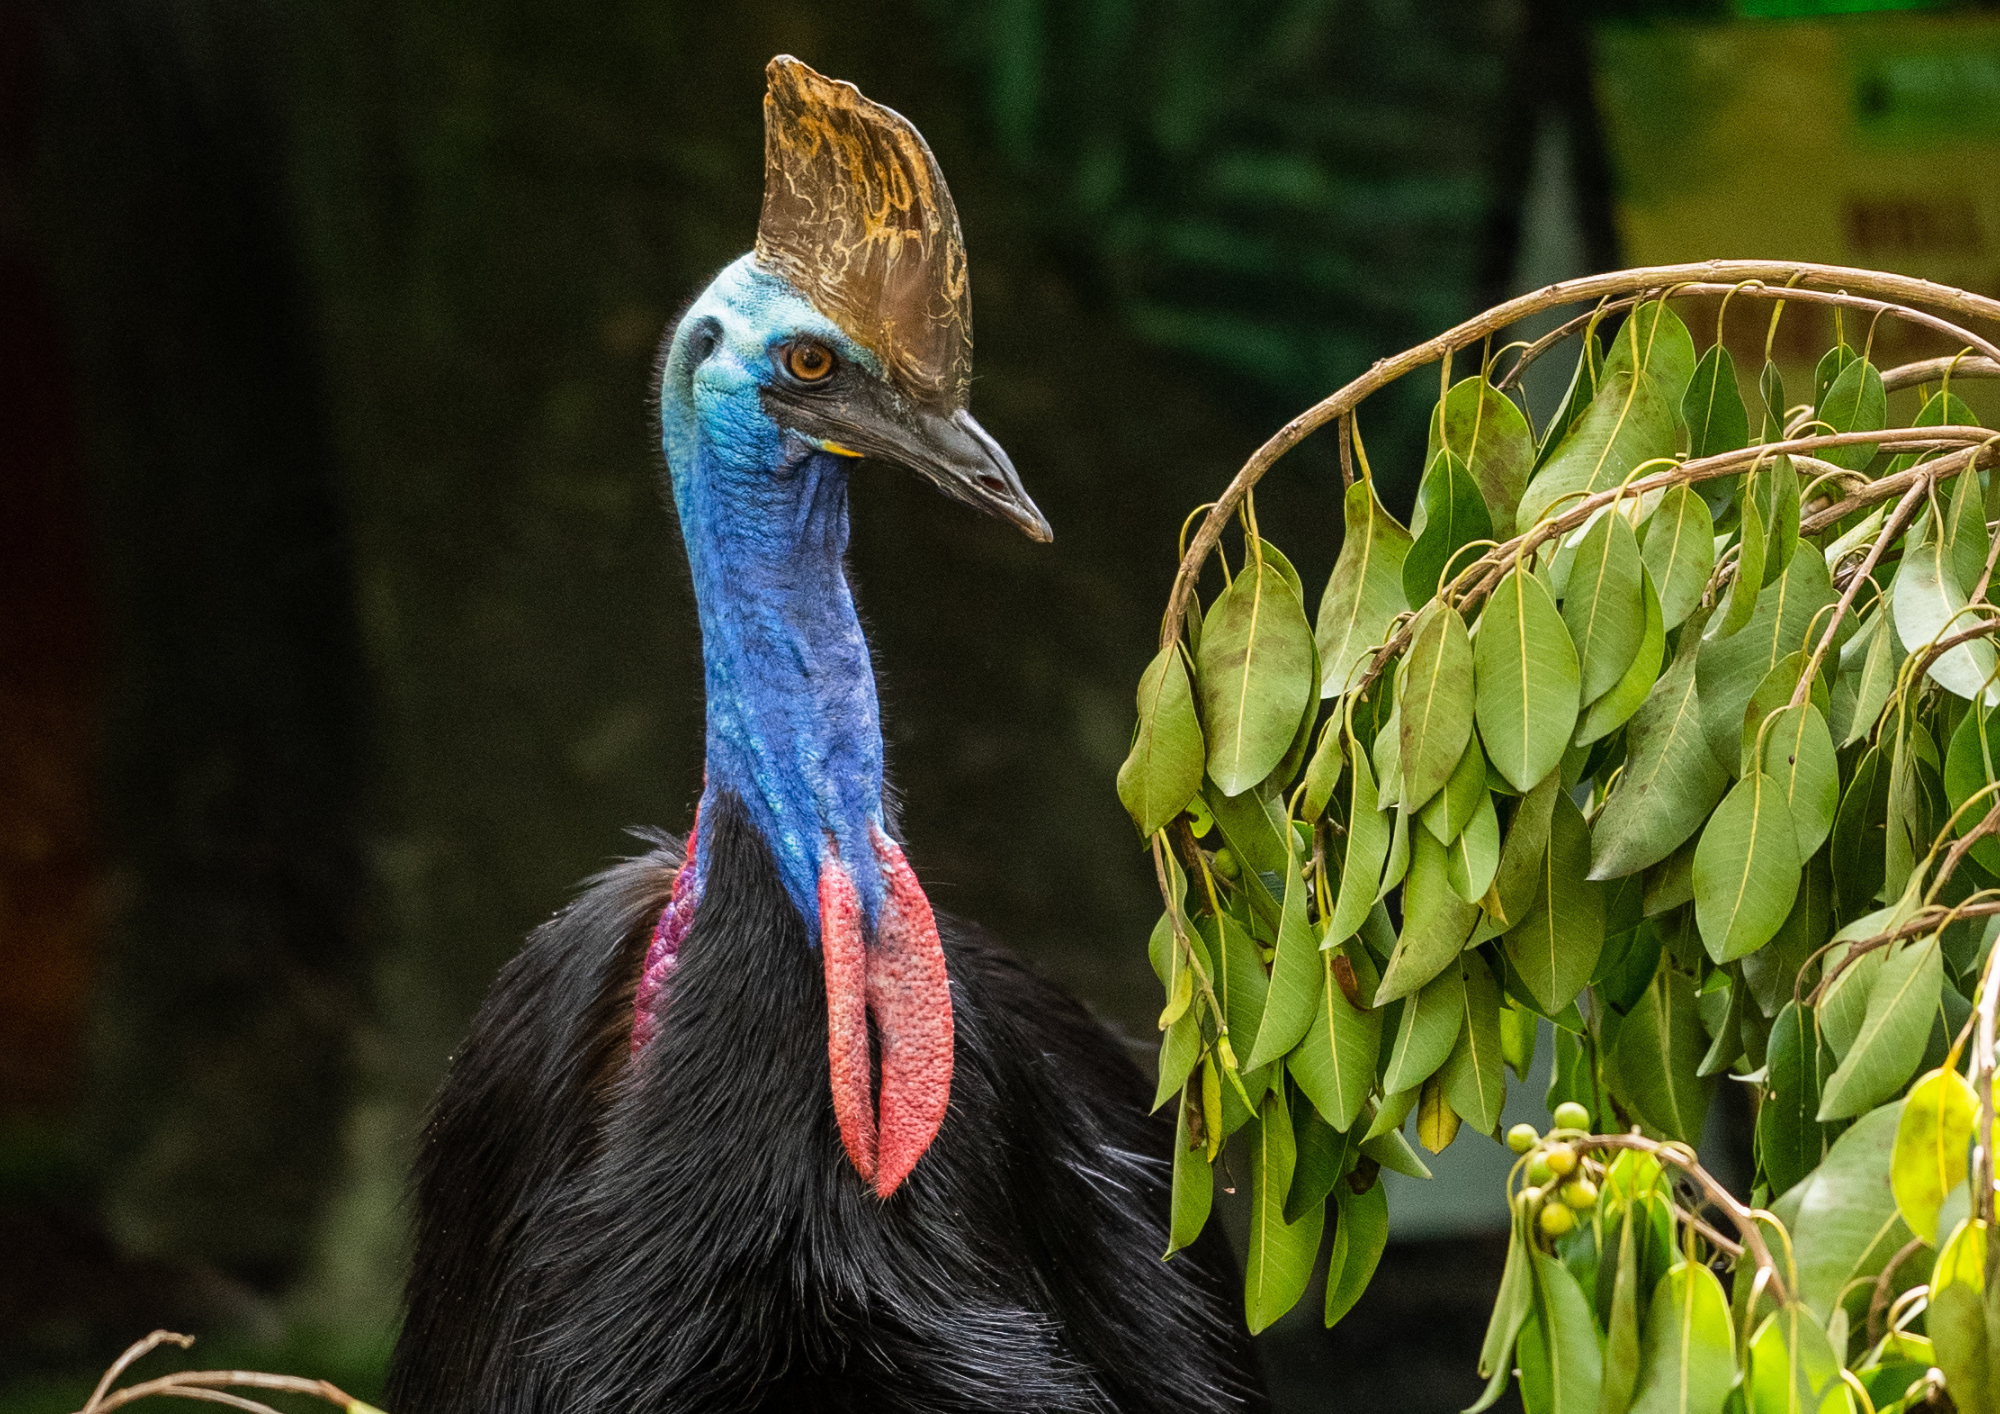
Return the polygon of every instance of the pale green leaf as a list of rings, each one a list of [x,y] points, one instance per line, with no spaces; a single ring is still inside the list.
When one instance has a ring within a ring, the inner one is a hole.
[[[1795,833],[1798,859],[1809,859],[1831,831],[1839,803],[1838,761],[1826,721],[1816,706],[1808,702],[1780,709],[1764,728],[1762,766],[1786,803]]]
[[[1337,696],[1350,690],[1365,669],[1372,649],[1387,639],[1390,622],[1408,607],[1402,588],[1402,564],[1414,540],[1381,506],[1365,477],[1347,488],[1344,501],[1345,533],[1335,567],[1319,607],[1316,636],[1322,671],[1322,694]]]
[[[1337,981],[1335,952],[1322,952],[1317,1004],[1313,1021],[1303,1042],[1288,1056],[1287,1067],[1301,1090],[1330,1125],[1345,1132],[1353,1126],[1374,1084],[1383,1026],[1383,1011],[1372,1008],[1361,1010],[1351,1004]]]
[[[1894,585],[1892,599],[1895,626],[1903,647],[1916,653],[1977,624],[1977,618],[1966,611],[1967,603],[1934,522],[1919,544],[1906,548]],[[1992,641],[1983,638],[1956,645],[1930,663],[1927,674],[1950,692],[1965,699],[1981,698],[1988,707],[2000,702],[2000,686],[1994,683],[1996,659]]]
[[[1293,1131],[1281,1084],[1265,1096],[1251,1145],[1252,1195],[1250,1228],[1245,1248],[1245,1315],[1251,1334],[1259,1333],[1295,1305],[1307,1285],[1323,1231],[1325,1207],[1316,1204],[1294,1224],[1284,1221],[1284,1205],[1297,1159]]]
[[[1487,504],[1496,538],[1510,538],[1514,533],[1515,510],[1532,468],[1536,449],[1526,418],[1512,400],[1484,379],[1474,377],[1458,381],[1432,413],[1427,461],[1442,447],[1448,447],[1467,464]]]
[[[1552,803],[1547,845],[1540,857],[1539,895],[1523,920],[1505,935],[1504,946],[1512,964],[1546,1014],[1553,1015],[1567,1007],[1593,975],[1605,937],[1603,886],[1590,880],[1590,833],[1577,806],[1566,793],[1557,792]]]
[[[1802,877],[1796,832],[1780,784],[1762,771],[1753,771],[1735,786],[1717,808],[1703,832],[1694,857],[1695,911],[1704,945],[1717,962],[1729,962],[1760,947],[1775,935],[1790,911]]]
[[[1899,1214],[1915,1234],[1929,1244],[1938,1244],[1938,1216],[1946,1195],[1968,1178],[1968,1152],[1977,1110],[1977,1096],[1970,1083],[1956,1071],[1942,1066],[1919,1079],[1908,1091],[1898,1124],[1891,1166],[1891,1185]]]
[[[1573,730],[1578,709],[1578,666],[1575,647],[1548,591],[1537,577],[1517,567],[1500,582],[1484,610],[1475,646],[1477,719],[1488,758],[1510,784],[1522,792],[1530,790],[1560,762]]]
[[[1889,1178],[1900,1103],[1883,1106],[1859,1118],[1835,1141],[1816,1173],[1801,1187],[1796,1219],[1792,1224],[1798,1275],[1796,1295],[1815,1311],[1830,1313],[1845,1300],[1854,1314],[1865,1316],[1870,1293],[1865,1284],[1913,1235],[1897,1213]]]
[[[1452,1050],[1439,1074],[1445,1099],[1458,1115],[1480,1133],[1492,1133],[1499,1124],[1505,1095],[1505,1066],[1500,1033],[1501,991],[1488,966],[1476,951],[1461,953],[1459,967],[1463,980],[1463,1020]]]
[[[1718,1414],[1735,1378],[1734,1346],[1728,1305],[1719,1282],[1709,1269],[1683,1260],[1662,1276],[1654,1290],[1645,1323],[1642,1376],[1632,1408],[1633,1414]]]
[[[1442,973],[1468,940],[1478,916],[1478,908],[1459,897],[1450,885],[1447,852],[1428,831],[1419,828],[1411,832],[1410,865],[1403,892],[1403,928],[1387,965],[1377,995],[1377,1004],[1407,996]]]
[[[1474,652],[1463,619],[1454,607],[1434,601],[1421,613],[1409,648],[1397,670],[1397,708],[1399,720],[1400,803],[1413,809],[1422,806],[1443,786],[1463,754],[1473,723]]]
[[[1698,607],[1715,562],[1713,521],[1707,505],[1693,488],[1684,485],[1669,488],[1646,525],[1641,557],[1658,593],[1665,628],[1676,628]]]
[[[1286,754],[1312,701],[1313,640],[1302,609],[1287,579],[1273,566],[1254,554],[1205,617],[1197,663],[1197,686],[1208,743],[1208,772],[1225,795],[1235,795],[1262,781]]]
[[[1131,751],[1117,774],[1118,795],[1143,836],[1150,836],[1173,819],[1201,787],[1205,755],[1201,730],[1195,714],[1194,700],[1178,644],[1162,650],[1143,672],[1138,689],[1138,730]]]
[[[1643,703],[1660,675],[1666,644],[1666,626],[1650,575],[1642,575],[1641,584],[1644,608],[1644,628],[1638,648],[1622,679],[1588,707],[1573,739],[1574,745],[1585,745],[1598,740],[1625,724]]]
[[[1636,467],[1648,461],[1669,456],[1674,452],[1674,410],[1649,374],[1620,371],[1599,381],[1595,397],[1530,482],[1521,499],[1516,516],[1517,529],[1527,530],[1553,508],[1558,513],[1574,505],[1579,495],[1614,488]]]
[[[1466,981],[1459,967],[1454,964],[1424,986],[1402,1008],[1381,1086],[1386,1095],[1399,1095],[1413,1089],[1445,1063],[1460,1032],[1466,1006]]]
[[[1703,709],[1698,687],[1697,660],[1691,635],[1682,652],[1657,681],[1627,727],[1626,765],[1593,825],[1593,879],[1611,879],[1638,872],[1668,857],[1704,823],[1728,782],[1727,772],[1708,747],[1702,724]]]
[[[1365,1192],[1357,1195],[1344,1185],[1336,1191],[1336,1230],[1329,1261],[1324,1314],[1325,1325],[1331,1329],[1354,1305],[1369,1285],[1385,1248],[1389,1232],[1386,1184],[1378,1181]]]
[[[1944,976],[1939,940],[1935,936],[1904,946],[1886,959],[1870,991],[1867,1010],[1859,1033],[1826,1084],[1818,1117],[1823,1121],[1855,1117],[1901,1090],[1920,1064],[1937,1009]]]

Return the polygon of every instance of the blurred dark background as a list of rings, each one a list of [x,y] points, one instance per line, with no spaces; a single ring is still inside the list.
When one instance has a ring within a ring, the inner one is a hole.
[[[1368,366],[1515,290],[1619,263],[1606,155],[1591,100],[1591,25],[1604,19],[1727,18],[1727,5],[1590,6],[1575,0],[871,0],[745,5],[464,0],[10,0],[0,8],[0,1410],[70,1410],[115,1350],[157,1324],[203,1334],[205,1364],[235,1358],[372,1387],[397,1321],[404,1165],[426,1096],[497,967],[583,877],[632,848],[627,825],[686,826],[702,760],[697,642],[647,407],[654,348],[679,305],[752,240],[761,178],[761,65],[788,50],[915,118],[949,175],[973,258],[981,419],[1007,447],[1059,535],[1042,549],[882,471],[858,479],[852,567],[881,668],[886,726],[912,854],[936,903],[984,922],[1144,1045],[1158,1001],[1142,945],[1159,903],[1112,788],[1186,515],[1283,419]],[[1461,1408],[1497,1270],[1493,1192],[1437,1189],[1359,1310],[1329,1335],[1305,1309],[1264,1339],[1283,1407]],[[1338,468],[1311,442],[1260,492],[1262,523],[1317,586],[1338,550]],[[1417,471],[1429,384],[1370,403],[1369,451],[1399,511]]]

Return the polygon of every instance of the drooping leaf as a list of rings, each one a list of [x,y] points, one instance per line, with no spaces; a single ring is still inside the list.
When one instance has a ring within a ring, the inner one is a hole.
[[[1605,1319],[1606,1338],[1602,1389],[1597,1414],[1626,1414],[1638,1385],[1642,1353],[1638,1308],[1639,1265],[1638,1218],[1630,1204],[1623,1205],[1616,1222],[1617,1234],[1611,1268],[1612,1292]],[[1605,1269],[1600,1265],[1600,1294]]]
[[[1689,457],[1699,459],[1746,447],[1749,441],[1748,421],[1732,358],[1725,346],[1719,342],[1711,346],[1696,365],[1682,403],[1683,417],[1689,432]]]
[[[1421,614],[1409,648],[1397,671],[1400,778],[1399,803],[1414,809],[1423,805],[1443,786],[1463,754],[1473,723],[1474,654],[1464,621],[1456,608],[1434,600]]]
[[[1951,737],[1944,765],[1943,780],[1947,800],[1958,821],[1956,834],[1968,834],[2000,800],[2000,792],[1989,791],[1978,803],[1967,806],[1974,796],[2000,778],[2000,713],[1994,713],[1981,702],[1974,702]],[[1991,873],[2000,874],[2000,841],[1989,835],[1973,844],[1969,856]]]
[[[1824,1131],[1816,1117],[1819,1103],[1818,1041],[1811,1011],[1788,999],[1774,1021],[1767,1052],[1767,1088],[1757,1116],[1756,1141],[1761,1170],[1774,1198],[1783,1195],[1815,1169],[1822,1158]]]
[[[1514,533],[1514,513],[1534,462],[1535,446],[1526,418],[1512,400],[1483,378],[1472,377],[1456,382],[1432,413],[1427,460],[1442,447],[1448,447],[1467,464],[1486,502],[1496,538],[1510,538]]]
[[[1440,1074],[1444,1098],[1458,1115],[1482,1133],[1491,1133],[1499,1125],[1505,1094],[1505,1065],[1500,1032],[1501,991],[1489,968],[1476,951],[1462,952],[1459,965],[1463,980],[1464,1013],[1458,1036]]]
[[[1252,1071],[1284,1056],[1304,1037],[1312,1020],[1323,968],[1317,938],[1307,920],[1307,900],[1312,888],[1300,868],[1290,860],[1286,861],[1286,887],[1266,1001],[1255,1040],[1242,1064]]]
[[[1464,754],[1443,787],[1419,813],[1420,820],[1440,843],[1450,844],[1476,813],[1480,801],[1487,797],[1487,764],[1476,735],[1468,741]]]
[[[1377,996],[1378,1004],[1410,995],[1442,973],[1466,943],[1477,920],[1478,908],[1462,899],[1450,885],[1447,851],[1428,831],[1418,828],[1412,832],[1409,870],[1403,893],[1403,929],[1387,965]]]
[[[1921,1062],[1943,984],[1943,968],[1939,940],[1933,936],[1895,952],[1885,960],[1870,992],[1867,1011],[1859,1033],[1826,1084],[1818,1117],[1823,1121],[1848,1118],[1861,1114],[1902,1089]]]
[[[1832,977],[1821,996],[1818,1012],[1822,1035],[1835,1058],[1844,1058],[1860,1033],[1866,1018],[1868,1001],[1887,955],[1878,949],[1861,955],[1835,973],[1835,963],[1845,955],[1845,949],[1837,949],[1826,956],[1824,975]],[[1878,923],[1886,923],[1891,910],[1884,909],[1877,915],[1871,915],[1842,931],[1849,932],[1866,924],[1864,931],[1873,932]]]
[[[1290,1102],[1296,1155],[1292,1181],[1286,1199],[1284,1217],[1287,1224],[1297,1222],[1312,1207],[1322,1207],[1355,1156],[1350,1150],[1360,1136],[1343,1133],[1331,1127],[1313,1104]]]
[[[1143,836],[1150,836],[1172,820],[1200,789],[1205,756],[1201,730],[1195,714],[1194,699],[1178,644],[1162,650],[1142,674],[1138,690],[1139,727],[1130,753],[1117,774],[1118,795]]]
[[[1300,818],[1309,824],[1321,818],[1332,800],[1346,765],[1338,722],[1328,722],[1308,763],[1304,776],[1306,788]],[[1282,778],[1282,768],[1277,774]]]
[[[1515,807],[1502,844],[1500,859],[1485,906],[1493,925],[1503,929],[1524,920],[1542,888],[1544,863],[1555,798],[1561,791],[1560,772],[1553,772],[1523,797]]]
[[[1469,904],[1476,904],[1485,896],[1496,874],[1500,849],[1499,825],[1491,794],[1482,790],[1472,819],[1447,848],[1447,878],[1454,892]]]
[[[1374,1083],[1381,1039],[1383,1012],[1373,1008],[1359,1009],[1350,1003],[1339,983],[1336,966],[1347,959],[1330,950],[1321,954],[1321,973],[1317,1009],[1304,1041],[1288,1057],[1287,1067],[1301,1090],[1330,1125],[1343,1132],[1352,1128]]]
[[[1779,440],[1785,427],[1787,408],[1785,386],[1781,371],[1775,361],[1767,358],[1760,372],[1758,385],[1761,419],[1759,440],[1766,442]]]
[[[1285,755],[1313,698],[1313,636],[1289,581],[1273,566],[1254,553],[1205,618],[1197,660],[1197,686],[1208,746],[1208,772],[1225,795],[1235,795],[1264,779]]]
[[[1719,1414],[1735,1376],[1734,1346],[1728,1303],[1714,1274],[1707,1267],[1684,1261],[1667,1271],[1655,1288],[1646,1318],[1641,1381],[1632,1408],[1634,1414]]]
[[[1701,703],[1702,729],[1719,764],[1732,772],[1741,765],[1741,739],[1745,708],[1776,665],[1792,653],[1812,648],[1815,622],[1824,630],[1824,609],[1836,599],[1821,551],[1809,543],[1800,543],[1784,575],[1761,592],[1749,624],[1733,636],[1702,642],[1697,659],[1697,680]]]
[[[1391,818],[1378,809],[1374,777],[1366,754],[1350,741],[1352,763],[1346,845],[1341,867],[1339,890],[1326,933],[1326,942],[1337,944],[1355,935],[1375,902],[1390,842]]]
[[[1521,922],[1506,934],[1504,944],[1508,958],[1546,1014],[1556,1014],[1569,1004],[1592,977],[1604,940],[1604,887],[1590,879],[1590,834],[1578,808],[1568,795],[1558,791],[1552,803],[1547,845],[1540,858],[1540,886],[1538,899]]]
[[[1713,519],[1705,502],[1693,488],[1684,485],[1669,488],[1646,526],[1641,556],[1657,592],[1666,629],[1678,627],[1699,604],[1715,562]]]
[[[1750,1342],[1748,1378],[1745,1383],[1748,1414],[1852,1414],[1840,1399],[1840,1362],[1813,1310],[1795,1301],[1767,1316]]]
[[[1650,576],[1642,575],[1641,585],[1644,609],[1644,624],[1639,647],[1620,681],[1586,709],[1571,744],[1581,746],[1598,741],[1625,724],[1641,706],[1660,675],[1666,648],[1666,627]]]
[[[1934,1246],[1939,1241],[1938,1218],[1945,1197],[1968,1177],[1968,1153],[1977,1111],[1977,1096],[1971,1084],[1956,1071],[1942,1066],[1919,1079],[1908,1091],[1899,1119],[1891,1164],[1891,1186],[1898,1212],[1917,1237]]]
[[[1681,973],[1664,969],[1620,1025],[1616,1044],[1612,1089],[1648,1125],[1667,1136],[1691,1144],[1699,1141],[1712,1085],[1696,1076],[1704,1048],[1693,981]]]
[[[1841,742],[1842,748],[1866,738],[1873,730],[1894,688],[1898,669],[1905,655],[1899,636],[1893,628],[1891,604],[1886,600],[1864,623],[1848,647],[1861,646],[1861,667],[1855,685],[1855,701],[1849,726]]]
[[[1838,808],[1839,792],[1838,763],[1830,732],[1818,708],[1809,702],[1779,710],[1764,730],[1761,762],[1764,773],[1773,781],[1786,804],[1795,831],[1798,859],[1809,859],[1831,831]]]
[[[1559,763],[1574,727],[1578,706],[1578,668],[1576,651],[1556,606],[1538,577],[1517,567],[1499,583],[1483,614],[1475,646],[1477,719],[1487,755],[1503,777],[1519,791],[1528,792]]]
[[[1559,511],[1573,505],[1578,495],[1614,488],[1641,463],[1672,455],[1674,448],[1674,410],[1650,375],[1621,370],[1600,380],[1589,406],[1531,480],[1518,505],[1517,529],[1528,529],[1553,508]]]
[[[1261,1022],[1268,980],[1253,940],[1227,912],[1220,915],[1204,915],[1195,922],[1215,966],[1214,982],[1234,1046],[1239,1044],[1247,1049]]]
[[[1916,653],[1975,625],[1976,620],[1966,612],[1967,600],[1951,565],[1948,550],[1934,516],[1919,544],[1907,545],[1893,588],[1892,602],[1895,628],[1905,649]],[[1955,646],[1933,660],[1926,671],[1934,681],[1961,698],[1982,700],[1989,707],[2000,703],[2000,687],[1993,682],[1997,663],[1991,639],[1980,638]]]
[[[1834,871],[1835,888],[1841,911],[1848,914],[1864,911],[1878,895],[1884,883],[1884,841],[1890,770],[1881,748],[1869,748],[1863,755],[1844,794],[1836,817],[1830,855]]]
[[[1324,1323],[1329,1329],[1351,1310],[1371,1281],[1386,1246],[1389,1229],[1386,1184],[1377,1182],[1360,1195],[1345,1187],[1336,1190],[1337,1225],[1329,1262],[1324,1313]]]
[[[1372,480],[1361,478],[1346,490],[1344,503],[1345,533],[1335,568],[1319,606],[1316,637],[1323,675],[1321,691],[1324,696],[1342,695],[1351,689],[1365,668],[1372,649],[1387,639],[1390,621],[1408,607],[1402,588],[1402,567],[1413,541],[1409,533],[1384,510],[1374,495]]]
[[[1440,451],[1431,461],[1421,482],[1413,524],[1416,538],[1402,566],[1403,591],[1408,602],[1418,605],[1436,595],[1444,578],[1463,569],[1470,559],[1458,553],[1468,543],[1493,539],[1493,525],[1480,489],[1464,461],[1448,449]]]
[[[1960,1222],[1940,1251],[1933,1271],[1926,1325],[1953,1404],[1961,1411],[1993,1409],[1992,1331],[1986,1316],[1985,1282],[1988,1238],[1987,1224],[1973,1216]]]
[[[1428,983],[1403,1005],[1382,1082],[1384,1095],[1397,1095],[1411,1090],[1436,1071],[1449,1056],[1462,1024],[1466,1006],[1466,982],[1458,966],[1452,966]]]
[[[1544,1407],[1550,1414],[1594,1414],[1601,1393],[1602,1357],[1588,1300],[1569,1269],[1557,1257],[1536,1250],[1533,1254],[1536,1323],[1540,1328],[1547,1397]],[[1528,1358],[1524,1349],[1522,1358],[1525,1387]]]
[[[1421,1083],[1417,1100],[1415,1130],[1419,1143],[1432,1154],[1440,1153],[1453,1142],[1461,1126],[1461,1119],[1445,1097],[1441,1076],[1434,1074]]]
[[[1626,728],[1627,763],[1593,826],[1593,879],[1609,879],[1635,873],[1666,858],[1701,827],[1729,781],[1726,771],[1708,747],[1702,724],[1703,708],[1698,686],[1696,636],[1686,634],[1683,649],[1650,692]]]
[[[1675,311],[1663,300],[1654,300],[1637,306],[1611,339],[1599,376],[1600,383],[1630,368],[1642,368],[1654,381],[1664,399],[1679,413],[1697,364],[1692,337]]]
[[[1801,487],[1791,459],[1788,455],[1779,455],[1757,463],[1749,478],[1749,491],[1755,502],[1767,543],[1762,585],[1769,585],[1789,565],[1797,547],[1801,507]]]
[[[1737,556],[1726,599],[1718,613],[1712,636],[1719,640],[1733,636],[1748,624],[1755,612],[1757,599],[1766,581],[1767,561],[1773,558],[1770,553],[1771,537],[1763,506],[1752,490],[1753,477],[1746,473],[1739,499],[1739,523],[1737,533]]]
[[[1837,432],[1862,432],[1879,430],[1887,425],[1887,399],[1880,373],[1867,359],[1856,358],[1844,366],[1819,404],[1817,417]],[[1853,470],[1864,468],[1874,457],[1878,444],[1864,443],[1824,449],[1821,458],[1835,465]]]
[[[1759,769],[1745,776],[1716,809],[1704,831],[1694,857],[1695,912],[1704,945],[1717,963],[1735,960],[1769,941],[1789,915],[1802,876],[1796,830],[1780,784]]]
[[[1891,1103],[1860,1117],[1836,1140],[1815,1175],[1802,1186],[1796,1218],[1792,1225],[1798,1274],[1796,1295],[1815,1311],[1832,1312],[1842,1301],[1843,1292],[1858,1313],[1865,1314],[1870,1292],[1856,1282],[1875,1276],[1886,1262],[1912,1235],[1897,1213],[1888,1177],[1901,1105]]]
[[[1528,1235],[1526,1214],[1517,1209],[1512,1221],[1510,1241],[1499,1289],[1493,1302],[1477,1366],[1478,1374],[1488,1382],[1481,1396],[1464,1414],[1481,1414],[1499,1400],[1513,1371],[1515,1344],[1530,1317],[1535,1299],[1531,1241]]]
[[[1296,1157],[1292,1125],[1284,1099],[1284,1086],[1278,1085],[1265,1096],[1251,1146],[1252,1187],[1251,1224],[1245,1251],[1245,1317],[1252,1334],[1263,1330],[1295,1305],[1307,1285],[1323,1232],[1325,1207],[1316,1204],[1294,1224],[1284,1220],[1284,1203],[1291,1184]]]
[[[1639,545],[1629,522],[1614,509],[1599,516],[1579,542],[1565,590],[1562,612],[1579,664],[1581,702],[1589,705],[1613,687],[1629,667],[1644,634],[1645,610],[1641,581],[1643,570]]]
[[[1191,1131],[1191,1124],[1200,1124],[1200,1108],[1192,1096],[1184,1098],[1178,1112],[1171,1196],[1170,1235],[1167,1256],[1193,1243],[1207,1222],[1213,1199],[1213,1176],[1205,1145]]]

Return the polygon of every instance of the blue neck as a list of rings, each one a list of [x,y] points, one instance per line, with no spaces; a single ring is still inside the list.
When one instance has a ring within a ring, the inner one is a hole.
[[[883,825],[882,741],[872,664],[844,572],[843,557],[849,539],[847,461],[777,431],[750,439],[756,454],[726,453],[704,433],[697,413],[669,393],[663,400],[663,431],[701,625],[707,709],[705,806],[725,791],[738,796],[771,849],[788,892],[817,942],[819,865],[830,840],[852,873],[867,917],[875,919],[883,893],[869,831]]]

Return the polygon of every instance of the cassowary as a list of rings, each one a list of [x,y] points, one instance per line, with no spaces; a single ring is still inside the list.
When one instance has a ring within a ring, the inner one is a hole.
[[[386,1403],[399,1414],[510,1414],[514,1411],[1033,1411],[1242,1409],[1258,1402],[1250,1354],[1233,1312],[1231,1264],[1216,1237],[1165,1262],[1171,1132],[1146,1114],[1148,1087],[1115,1041],[1080,1008],[964,925],[934,914],[903,852],[885,795],[875,681],[844,571],[850,474],[860,457],[901,465],[1044,541],[1051,535],[1004,452],[965,410],[971,351],[967,275],[954,206],[926,144],[908,121],[785,56],[768,67],[766,191],[755,250],[720,273],[674,328],[660,366],[661,435],[699,612],[706,695],[706,781],[684,849],[668,841],[602,876],[532,939],[500,975],[434,1106],[416,1167],[416,1249]]]

